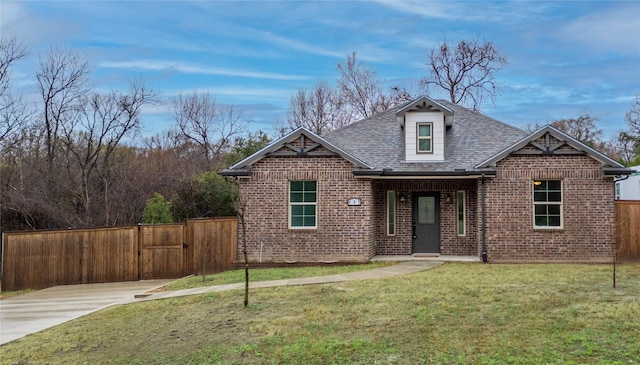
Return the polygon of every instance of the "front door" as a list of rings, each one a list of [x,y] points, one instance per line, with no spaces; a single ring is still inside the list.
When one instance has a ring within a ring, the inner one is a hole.
[[[440,224],[439,193],[431,192],[417,192],[413,194],[412,220],[413,218],[413,253],[440,253]]]

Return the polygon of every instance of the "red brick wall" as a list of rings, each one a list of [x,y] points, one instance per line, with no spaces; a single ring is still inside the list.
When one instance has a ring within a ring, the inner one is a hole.
[[[600,164],[588,156],[570,155],[512,155],[497,163],[497,177],[487,179],[486,187],[487,227],[487,245],[488,261],[495,262],[606,262],[611,260],[610,247],[612,240],[614,220],[614,195],[612,178],[603,176]],[[563,229],[533,229],[533,181],[537,179],[562,179],[563,193]],[[478,226],[478,238],[482,234]]]
[[[376,181],[374,185],[375,199],[377,250],[378,255],[412,255],[412,192],[440,192],[441,255],[477,255],[477,191],[476,179],[463,180],[459,179],[450,179],[448,180],[424,180],[402,181],[392,180]],[[405,195],[406,201],[402,204],[397,197],[397,205],[396,236],[387,236],[386,193],[389,189]],[[460,190],[466,191],[466,236],[457,236],[457,217],[456,194]],[[451,199],[447,203],[447,193]]]
[[[248,253],[250,261],[275,262],[289,261],[310,262],[333,260],[344,261],[366,261],[375,255],[375,241],[372,226],[374,203],[370,179],[356,179],[352,174],[353,164],[339,157],[267,157],[254,164],[251,177],[239,179],[240,196],[246,199],[247,205],[246,213]],[[317,221],[318,229],[288,229],[288,190],[290,180],[316,180],[318,192]],[[361,198],[362,206],[347,206],[348,198]],[[239,232],[239,256],[241,259],[242,239]]]

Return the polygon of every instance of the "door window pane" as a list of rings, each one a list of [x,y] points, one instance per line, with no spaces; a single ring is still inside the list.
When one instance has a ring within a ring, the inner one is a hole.
[[[423,197],[418,197],[418,224],[435,224],[435,197]]]

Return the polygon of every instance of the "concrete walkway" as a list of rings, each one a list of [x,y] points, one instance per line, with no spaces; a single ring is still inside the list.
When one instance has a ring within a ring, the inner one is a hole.
[[[143,301],[177,297],[230,290],[244,289],[244,283],[239,283],[153,293],[152,289],[164,286],[170,280],[150,280],[146,281],[58,286],[1,300],[0,301],[0,345],[28,335],[80,317],[112,305]],[[370,270],[323,276],[256,282],[250,282],[250,288],[319,284],[368,279],[382,278],[419,272],[441,265],[444,261],[426,260],[414,260],[399,263],[395,265]]]
[[[148,280],[144,281],[57,286],[0,300],[0,345],[28,335],[80,317],[112,305],[127,303],[133,301],[136,294],[145,292],[164,285],[171,280]]]
[[[433,268],[442,264],[442,261],[409,261],[401,262],[395,265],[370,270],[323,276],[300,278],[255,282],[250,282],[249,288],[264,288],[282,286],[304,285],[329,283],[358,280],[381,278],[414,273]],[[231,290],[244,289],[244,283],[229,284],[163,292],[147,294],[137,296],[142,300],[151,300],[168,298]]]

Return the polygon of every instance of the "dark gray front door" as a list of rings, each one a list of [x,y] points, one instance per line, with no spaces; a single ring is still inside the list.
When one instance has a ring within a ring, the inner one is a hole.
[[[439,193],[425,192],[417,192],[413,194],[412,220],[413,218],[413,253],[440,253],[440,224]]]

